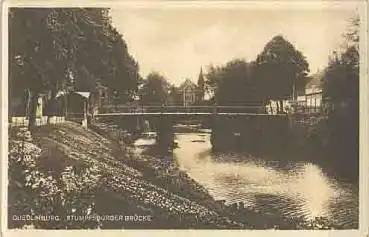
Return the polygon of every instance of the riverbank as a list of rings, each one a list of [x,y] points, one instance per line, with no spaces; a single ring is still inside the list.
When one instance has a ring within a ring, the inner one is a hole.
[[[303,117],[280,117],[271,119],[269,118],[250,118],[242,120],[238,120],[229,118],[218,118],[214,124],[211,140],[213,151],[222,152],[234,151],[247,153],[253,157],[261,157],[265,160],[275,161],[286,164],[290,162],[311,162],[323,168],[326,173],[338,180],[359,186],[359,161],[358,136],[350,135],[353,139],[348,139],[346,135],[341,131],[340,125],[346,129],[344,125],[349,118],[344,119],[340,118],[334,125],[326,116],[320,115],[318,116],[309,118]],[[356,131],[350,131],[352,134]]]
[[[308,229],[329,228],[323,221],[313,222],[287,221],[246,209],[241,205],[226,206],[223,202],[214,200],[205,189],[178,169],[177,164],[167,157],[163,156],[154,157],[145,155],[135,156],[128,144],[134,140],[131,135],[123,132],[113,125],[102,126],[95,123],[91,129],[85,129],[71,121],[64,124],[40,127],[32,135],[26,130],[10,130],[9,137],[9,228],[17,228],[68,229],[93,228],[110,229],[125,228],[134,229],[138,228],[161,229],[193,228],[198,229],[263,229],[267,228]],[[60,218],[51,221],[30,219],[12,218],[21,215],[47,215]],[[78,221],[68,219],[69,216],[89,217]],[[99,218],[107,216],[111,218]]]
[[[129,165],[133,158],[129,152],[123,153],[119,146],[113,141],[104,137],[89,129],[83,129],[78,124],[68,122],[55,126],[46,126],[38,128],[32,135],[30,141],[24,138],[30,134],[26,131],[10,131],[9,154],[10,163],[9,176],[9,228],[21,228],[28,226],[35,228],[101,228],[105,229],[126,228],[195,228],[199,229],[218,228],[248,228],[244,224],[238,223],[218,214],[215,209],[211,209],[197,202],[160,187],[151,181],[152,177]],[[123,216],[123,220],[97,220],[93,218],[82,221],[67,220],[70,215],[83,216]],[[25,220],[11,218],[12,216],[35,215],[51,215],[61,217],[56,221]]]
[[[183,171],[179,170],[179,165],[173,157],[173,154],[164,154],[157,150],[155,145],[151,146],[138,156],[130,156],[134,158],[130,161],[130,165],[136,169],[141,171],[146,176],[151,177],[151,181],[160,186],[172,192],[195,201],[211,209],[215,210],[222,215],[231,217],[234,220],[256,229],[268,229],[272,228],[291,229],[324,229],[334,227],[323,218],[317,218],[311,221],[305,221],[301,219],[286,219],[271,213],[262,213],[258,210],[247,207],[242,202],[226,205],[224,200],[217,201],[200,185],[196,181],[192,179]],[[109,124],[95,123],[94,129],[105,136],[111,139],[119,142],[119,134],[124,134],[124,132],[119,130],[114,124]],[[182,132],[186,131],[186,128],[179,126],[179,131]],[[195,128],[189,127],[187,131],[196,131]]]

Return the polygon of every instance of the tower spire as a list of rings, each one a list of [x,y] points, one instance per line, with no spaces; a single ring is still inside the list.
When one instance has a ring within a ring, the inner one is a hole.
[[[203,100],[205,91],[205,87],[204,89],[205,83],[203,74],[202,65],[200,68],[200,71],[197,84],[198,88],[198,98],[200,101]]]

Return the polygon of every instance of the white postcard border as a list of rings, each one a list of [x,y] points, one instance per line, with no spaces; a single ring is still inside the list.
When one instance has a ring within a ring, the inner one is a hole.
[[[182,236],[198,236],[207,235],[218,236],[229,235],[242,236],[247,234],[249,236],[293,236],[297,235],[301,237],[314,235],[315,236],[368,236],[369,210],[369,190],[368,185],[369,179],[368,175],[369,171],[368,135],[369,131],[368,122],[369,108],[368,104],[369,98],[368,90],[369,86],[368,79],[368,50],[367,46],[368,40],[368,22],[367,24],[368,7],[365,1],[293,1],[181,1],[154,1],[80,1],[76,2],[68,1],[40,1],[36,2],[30,1],[22,1],[4,2],[2,8],[2,69],[1,92],[1,140],[2,144],[1,149],[2,158],[1,167],[1,227],[2,233],[6,236],[20,236],[24,235],[31,236],[63,236],[67,235],[86,236],[90,237],[103,235],[116,236],[135,236],[139,235],[146,236],[169,236],[173,235]],[[7,14],[9,7],[113,7],[111,6],[126,8],[207,8],[213,9],[218,8],[271,9],[275,10],[284,9],[296,9],[307,8],[312,9],[331,8],[345,8],[357,6],[360,10],[361,22],[360,27],[361,31],[360,38],[360,183],[359,192],[360,200],[359,204],[360,208],[359,217],[360,222],[358,230],[307,231],[296,230],[290,231],[262,230],[66,230],[7,230],[7,193],[8,175],[7,171],[8,163],[7,159],[8,149],[8,128],[7,126],[8,102],[8,19]]]

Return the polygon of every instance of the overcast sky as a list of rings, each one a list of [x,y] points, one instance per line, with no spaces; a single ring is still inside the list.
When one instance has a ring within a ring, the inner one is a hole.
[[[266,43],[275,35],[281,34],[305,55],[310,65],[311,72],[315,72],[319,68],[323,68],[327,65],[329,53],[338,48],[342,42],[342,34],[347,27],[347,20],[354,14],[355,9],[330,9],[321,10],[311,9],[299,10],[243,9],[173,8],[169,9],[125,8],[113,8],[111,12],[113,23],[122,34],[128,45],[129,51],[140,64],[140,72],[144,77],[151,71],[156,71],[167,77],[169,81],[178,85],[188,77],[196,83],[201,66],[205,69],[208,64],[220,65],[235,58],[243,58],[249,61],[254,60],[257,54],[261,52]]]

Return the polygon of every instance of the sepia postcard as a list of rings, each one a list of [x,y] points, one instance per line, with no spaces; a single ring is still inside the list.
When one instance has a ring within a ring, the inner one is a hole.
[[[2,4],[2,80],[1,84],[2,120],[2,204],[1,225],[4,236],[30,235],[122,235],[155,235],[255,235],[278,236],[293,235],[368,236],[368,152],[367,5],[365,1],[257,1],[176,1],[54,2],[10,1]]]

